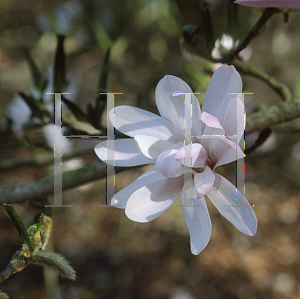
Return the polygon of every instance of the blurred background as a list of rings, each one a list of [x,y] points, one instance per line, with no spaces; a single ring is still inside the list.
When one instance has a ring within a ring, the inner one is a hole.
[[[63,192],[63,204],[71,204],[72,208],[53,208],[51,212],[54,222],[52,237],[49,247],[66,257],[78,272],[76,282],[59,279],[55,272],[33,265],[3,282],[0,288],[14,299],[54,298],[91,299],[95,298],[188,299],[237,299],[300,298],[300,124],[299,119],[272,128],[272,133],[262,146],[246,157],[246,197],[253,206],[258,219],[258,230],[255,236],[248,237],[239,232],[207,201],[212,223],[212,237],[206,249],[197,256],[191,255],[188,232],[181,209],[175,205],[157,219],[147,224],[134,223],[125,217],[124,210],[96,207],[105,204],[105,179]],[[53,69],[58,34],[65,36],[64,45],[66,56],[66,91],[71,93],[68,98],[85,112],[98,96],[100,75],[103,65],[108,65],[106,91],[124,93],[116,98],[116,105],[124,104],[136,106],[157,113],[154,96],[157,82],[167,74],[178,76],[187,82],[195,92],[200,92],[198,99],[202,103],[213,71],[221,65],[187,54],[180,42],[192,25],[203,24],[203,3],[198,0],[146,0],[116,1],[76,0],[70,1],[0,0],[0,161],[24,158],[53,152],[53,104],[44,92],[53,91]],[[244,51],[243,59],[287,85],[291,90],[294,98],[300,98],[300,20],[298,11],[291,11],[288,17],[282,13],[276,14]],[[231,1],[212,0],[209,8],[211,16],[214,40],[210,50],[213,57],[219,58],[244,37],[261,15],[263,10],[233,5]],[[245,98],[248,116],[259,109],[281,102],[281,98],[266,84],[250,76],[243,76],[244,92],[254,92]],[[0,213],[0,270],[5,268],[15,251],[20,249],[22,242],[11,220],[1,206]],[[28,183],[53,174],[53,165],[38,167],[28,166],[0,171],[0,187]],[[116,192],[128,185],[145,171],[146,167],[121,172],[116,175]],[[41,211],[40,203],[32,201],[14,206],[24,223]],[[80,167],[98,159],[92,151],[64,162],[64,170]],[[68,151],[93,148],[99,141],[91,139],[70,139],[63,147]],[[65,127],[69,134],[96,129],[102,133],[100,125],[96,128],[78,126],[65,106],[63,117],[70,125]],[[26,103],[24,97],[40,103],[46,113],[40,119]],[[235,183],[235,163],[217,170]],[[257,132],[246,137],[246,148],[252,144],[258,136]],[[104,112],[100,123],[105,126],[106,117]],[[109,64],[105,63],[110,48]],[[34,76],[34,64],[38,76]]]

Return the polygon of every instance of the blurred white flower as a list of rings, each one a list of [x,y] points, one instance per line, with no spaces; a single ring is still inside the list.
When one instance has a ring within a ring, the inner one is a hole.
[[[13,98],[6,108],[6,114],[12,121],[12,128],[14,133],[18,136],[22,135],[23,133],[23,125],[29,121],[31,115],[31,111],[29,107],[21,97],[17,94],[15,94]]]
[[[224,34],[223,34],[221,38],[216,40],[214,49],[212,51],[212,57],[216,59],[220,59],[222,58],[224,54],[226,54],[236,46],[237,46],[239,42],[238,39],[234,44],[234,41],[232,37],[228,35]],[[252,54],[252,50],[250,46],[248,46],[248,47],[242,50],[239,54],[239,55],[244,61],[248,61],[250,58]]]
[[[236,0],[235,3],[247,6],[254,7],[271,7],[295,9],[300,10],[300,1],[298,0],[283,0],[285,1],[269,0],[264,1],[262,0]]]
[[[173,76],[166,76],[157,84],[155,97],[160,116],[135,107],[125,106],[119,106],[111,110],[109,114],[111,120],[119,131],[134,138],[103,142],[95,146],[95,152],[101,160],[106,161],[109,148],[107,143],[114,142],[115,166],[131,166],[155,163],[152,167],[131,184],[120,191],[112,198],[111,205],[125,207],[125,213],[131,220],[139,222],[147,222],[156,218],[164,212],[181,196],[181,206],[190,235],[191,250],[193,254],[199,254],[208,244],[211,234],[211,222],[204,196],[206,195],[224,217],[243,233],[247,235],[254,235],[257,228],[257,220],[252,208],[242,194],[228,180],[214,172],[217,167],[234,161],[245,156],[236,141],[242,138],[244,130],[244,106],[241,100],[229,92],[242,92],[242,81],[240,76],[233,66],[222,66],[214,74],[207,91],[201,113],[199,102],[196,97],[192,94],[192,136],[213,136],[218,135],[222,137],[208,138],[202,137],[192,138],[192,144],[185,144],[185,118],[184,95],[178,93],[192,93],[191,88],[182,80]],[[235,204],[243,200],[243,206]],[[230,136],[237,135],[236,139],[224,136]]]
[[[225,50],[227,52],[233,48],[234,44],[233,39],[231,36],[224,34],[223,34],[221,38],[216,40],[214,49],[212,51],[212,57],[216,59],[220,59],[222,58],[222,54]]]
[[[44,126],[43,125],[42,131],[43,129],[44,136],[49,147],[54,149],[55,148],[54,146],[55,132],[54,125],[52,124],[48,124]],[[62,153],[66,153],[72,150],[72,144],[70,140],[70,139],[62,137],[61,136],[61,141]],[[62,129],[62,133],[63,135],[63,131]]]
[[[40,29],[44,31],[49,31],[54,30],[57,34],[70,35],[74,32],[74,28],[79,24],[78,20],[82,12],[82,4],[78,1],[70,1],[62,4],[56,9],[53,15],[49,16],[43,14],[39,15],[37,19],[37,23]]]

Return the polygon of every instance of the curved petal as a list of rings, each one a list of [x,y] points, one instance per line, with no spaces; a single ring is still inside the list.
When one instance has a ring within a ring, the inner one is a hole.
[[[207,153],[204,147],[199,143],[195,143],[193,144],[188,144],[187,146],[180,148],[176,154],[175,155],[175,159],[183,165],[190,167],[203,167],[204,164],[207,158]]]
[[[244,104],[239,98],[235,97],[230,100],[225,112],[224,117],[223,127],[227,136],[236,136],[236,138],[231,138],[231,140],[237,142],[235,143],[239,143],[240,140],[243,135],[245,127],[246,121],[246,117]]]
[[[224,217],[235,226],[238,230],[247,235],[251,236],[255,234],[257,230],[257,219],[255,214],[252,208],[244,196],[227,180],[223,177],[215,173],[216,180],[215,178],[214,189],[207,195],[211,201],[221,214]]]
[[[198,198],[203,197],[209,193],[212,190],[215,178],[214,174],[210,168],[209,167],[205,167],[204,171],[201,173],[196,173],[194,177],[195,189],[196,187],[197,192],[197,196]]]
[[[134,166],[155,163],[155,160],[144,156],[138,148],[135,143],[134,139],[129,138],[127,139],[121,139],[105,141],[100,143],[101,144],[96,145],[94,149],[96,154],[101,160],[106,162],[111,165],[120,166]],[[114,156],[114,161],[107,161],[108,151],[111,151],[112,149]]]
[[[207,91],[205,97],[203,105],[202,110],[218,118],[223,127],[224,114],[229,102],[233,98],[237,96],[229,93],[238,93],[242,92],[242,81],[239,73],[235,70],[234,66],[228,66],[224,65],[217,69],[213,75]]]
[[[155,167],[156,170],[163,175],[168,178],[174,178],[179,176],[183,174],[184,168],[184,167],[180,162],[176,161],[175,157],[178,150],[182,148],[183,146],[183,142],[181,141],[176,144],[171,146],[161,153],[157,159]]]
[[[136,135],[144,135],[156,137],[156,138],[170,141],[174,143],[177,142],[176,135],[177,134],[173,126],[170,122],[163,118],[150,112],[134,107],[123,105],[125,106],[118,106],[113,109],[109,112],[109,116],[110,120],[119,131],[133,138]]]
[[[192,254],[197,255],[206,247],[209,241],[211,234],[211,222],[207,207],[205,201],[203,197],[198,199],[197,198],[194,184],[192,179],[188,179],[185,183],[181,196],[181,201],[182,209],[189,232],[190,236],[190,242],[191,250]]]
[[[300,4],[299,0],[287,0],[283,1],[271,0],[264,1],[260,0],[237,0],[239,1],[235,1],[235,3],[247,6],[254,7],[271,7],[284,8],[295,9],[300,10]]]
[[[166,211],[176,200],[180,195],[182,190],[183,184],[183,177],[177,177],[179,178],[167,179],[163,180],[152,183],[142,187],[133,193],[130,197],[126,205],[125,212],[128,218],[134,221],[139,222],[148,222],[156,218]]]
[[[165,177],[159,173],[155,170],[155,166],[153,166],[146,171],[132,183],[121,190],[115,194],[113,198],[111,200],[111,204],[112,206],[125,209],[126,204],[130,196],[136,191],[142,187],[148,184],[150,184],[158,181],[165,180]]]
[[[156,104],[158,109],[161,116],[169,121],[178,128],[180,128],[183,135],[184,123],[184,112],[185,98],[184,94],[178,95],[178,93],[193,93],[190,87],[181,79],[175,76],[168,75],[161,79],[158,84],[156,88],[155,94]],[[201,121],[200,123],[201,112],[200,105],[198,99],[192,94],[192,135],[196,136],[197,135],[201,134]]]
[[[201,115],[201,119],[204,124],[209,127],[217,129],[223,130],[223,128],[219,121],[219,119],[208,113],[204,111],[203,111]]]
[[[219,138],[214,140],[215,141],[210,144],[212,146],[210,149],[211,156],[213,157],[214,165],[214,169],[218,167],[219,166],[227,164],[245,157],[245,156],[239,145],[238,145],[234,142],[228,139],[224,138]]]
[[[222,165],[227,164],[242,158],[245,156],[239,145],[229,139],[230,138],[223,137],[223,134],[220,135],[218,134],[223,132],[219,129],[213,128],[207,126],[204,131],[206,134],[201,137],[197,138],[205,148],[208,156],[212,163],[214,169]]]
[[[134,138],[140,151],[147,157],[150,158],[157,159],[158,157],[164,150],[173,145],[173,143],[169,141],[159,139],[155,137],[143,135],[136,135]]]

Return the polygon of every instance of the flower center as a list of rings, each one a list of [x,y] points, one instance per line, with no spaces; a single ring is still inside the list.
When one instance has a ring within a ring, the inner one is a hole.
[[[192,169],[198,173],[202,173],[204,170],[204,168],[202,167],[193,167]]]

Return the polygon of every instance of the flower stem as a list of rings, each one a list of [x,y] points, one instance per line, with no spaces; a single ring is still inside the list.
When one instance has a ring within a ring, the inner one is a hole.
[[[15,253],[10,262],[6,268],[0,272],[0,283],[1,283],[8,278],[14,274],[23,270],[27,265],[27,264],[24,257],[21,253],[21,251],[19,251]]]

